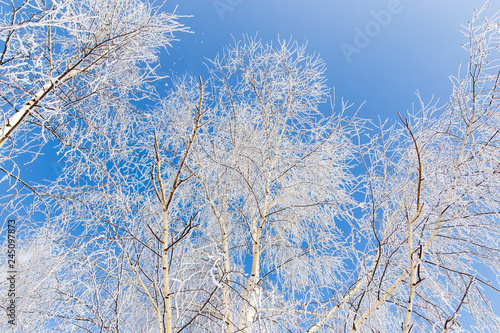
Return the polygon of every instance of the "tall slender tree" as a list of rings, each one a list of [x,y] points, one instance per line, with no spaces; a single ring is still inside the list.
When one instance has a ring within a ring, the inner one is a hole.
[[[151,83],[160,78],[156,71],[160,48],[169,46],[175,32],[187,30],[177,22],[179,16],[162,12],[161,3],[158,7],[142,0],[82,0],[42,1],[26,0],[3,3],[0,18],[0,128],[1,170],[12,180],[20,180],[20,175],[15,163],[19,155],[29,153],[36,156],[52,135],[66,147],[78,147],[82,134],[95,132],[97,126],[95,121],[103,112],[129,112],[131,102],[152,97],[155,93]],[[75,130],[83,124],[88,129],[84,132]]]
[[[323,313],[308,332],[316,332],[329,325],[338,330],[397,332],[448,332],[489,332],[500,330],[500,319],[490,304],[489,296],[499,292],[500,261],[499,226],[499,156],[498,134],[500,130],[498,93],[500,72],[499,60],[500,27],[498,14],[485,18],[485,7],[474,12],[472,19],[463,31],[469,42],[463,46],[470,53],[470,61],[464,73],[452,79],[453,93],[449,103],[441,108],[431,103],[420,102],[419,108],[402,119],[399,127],[380,126],[377,134],[371,135],[368,143],[360,146],[359,151],[367,171],[364,182],[366,199],[364,216],[360,221],[366,246],[363,250],[365,254],[357,264],[357,272],[352,282],[328,305],[323,306]],[[496,282],[487,276],[496,276]]]

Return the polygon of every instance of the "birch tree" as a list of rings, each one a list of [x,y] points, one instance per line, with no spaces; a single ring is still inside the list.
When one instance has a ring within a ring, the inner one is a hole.
[[[350,228],[351,210],[354,205],[351,195],[354,179],[349,170],[354,148],[348,137],[356,131],[356,124],[343,119],[343,113],[349,106],[342,104],[340,113],[327,118],[318,111],[318,105],[328,98],[323,76],[324,68],[322,61],[305,53],[304,48],[292,43],[281,42],[277,46],[261,44],[249,39],[244,43],[227,49],[223,56],[213,61],[212,78],[216,87],[213,93],[217,102],[216,117],[208,122],[193,153],[197,172],[194,176],[200,183],[205,208],[200,214],[210,223],[204,228],[215,246],[209,258],[215,265],[216,277],[221,286],[219,317],[224,320],[223,330],[229,332],[281,331],[288,327],[299,327],[302,320],[300,313],[307,311],[310,305],[320,301],[326,285],[341,284],[345,261],[351,260]]]
[[[160,78],[156,71],[159,49],[169,46],[175,32],[185,31],[177,15],[163,12],[161,7],[139,0],[90,0],[36,1],[35,0],[1,2],[0,31],[0,108],[1,112],[0,129],[1,169],[11,181],[20,180],[20,174],[15,162],[22,154],[31,153],[22,160],[34,159],[49,138],[54,138],[67,147],[78,147],[81,133],[76,131],[77,123],[84,123],[91,133],[95,128],[94,119],[102,112],[124,112],[132,101],[151,98],[154,94],[152,82]]]
[[[19,235],[29,234],[28,229],[35,228],[34,238],[26,242],[26,246],[32,250],[18,261],[34,260],[43,265],[32,272],[37,283],[27,286],[39,291],[36,297],[47,299],[46,291],[51,290],[51,269],[63,268],[66,275],[68,266],[60,267],[63,261],[71,266],[70,257],[63,246],[55,246],[48,234],[52,232],[60,236],[50,225],[40,230],[36,227],[45,223],[21,218],[47,209],[42,188],[25,182],[17,165],[36,158],[45,143],[54,137],[66,154],[73,149],[79,150],[87,134],[97,132],[104,127],[98,123],[109,112],[119,115],[124,121],[134,110],[133,103],[157,97],[152,83],[162,77],[156,72],[160,49],[169,46],[174,39],[174,33],[187,30],[178,22],[179,16],[163,12],[162,3],[155,4],[142,1],[91,1],[35,1],[1,1],[0,34],[0,107],[2,115],[0,122],[0,169],[4,174],[1,179],[1,212],[19,216]],[[37,326],[47,318],[43,313],[51,314],[50,306],[34,309],[29,305],[27,313],[32,313],[21,326],[30,332],[43,328]],[[42,200],[43,206],[30,205],[23,194],[25,188]],[[45,259],[36,253],[37,249],[45,249]],[[87,315],[77,314],[78,320],[89,320]],[[39,280],[47,282],[46,288],[40,286]],[[68,316],[65,312],[56,314],[62,318]],[[58,326],[44,326],[49,331]]]
[[[175,163],[183,150],[182,141],[185,133],[190,131],[189,121],[166,111],[160,114],[129,114],[128,122],[124,123],[123,118],[115,113],[104,113],[98,120],[100,132],[82,138],[81,146],[87,149],[68,150],[67,159],[68,166],[56,185],[45,189],[47,200],[53,200],[55,209],[45,228],[33,223],[32,239],[25,242],[26,252],[31,253],[30,246],[38,244],[45,250],[44,268],[34,265],[31,260],[21,260],[19,279],[20,290],[18,302],[19,329],[26,330],[71,332],[81,330],[168,332],[172,319],[166,305],[169,295],[168,288],[163,288],[163,281],[184,280],[195,270],[186,269],[183,257],[168,263],[167,269],[173,276],[163,275],[164,260],[161,255],[173,250],[172,244],[181,243],[195,224],[196,216],[188,216],[188,225],[167,225],[166,232],[175,239],[162,241],[166,207],[172,207],[175,212],[182,209],[182,200],[189,196],[185,189],[175,190],[176,182],[170,179],[181,169],[173,167],[165,168],[164,164]],[[182,107],[185,102],[181,95],[173,95],[169,99],[171,107]],[[183,120],[179,127],[170,126],[173,119]],[[44,283],[31,284],[32,279],[41,277]],[[172,141],[167,147],[161,144],[166,137]],[[176,150],[174,155],[169,155],[169,145]]]
[[[457,77],[452,77],[453,93],[449,103],[441,108],[434,103],[421,103],[406,117],[401,117],[401,126],[379,126],[378,134],[372,134],[368,143],[360,146],[359,151],[367,171],[364,182],[366,199],[366,212],[360,223],[365,225],[366,256],[357,264],[358,273],[350,286],[327,306],[317,322],[307,332],[319,331],[330,323],[335,331],[416,332],[490,332],[499,330],[500,320],[490,301],[490,295],[499,295],[499,194],[498,190],[499,154],[498,146],[499,120],[499,102],[498,95],[500,71],[499,60],[500,27],[498,14],[485,18],[485,7],[475,12],[470,22],[462,28],[469,42],[463,45],[470,55],[470,61]]]
[[[184,329],[238,331],[273,330],[300,324],[300,317],[295,312],[305,311],[306,303],[317,302],[331,279],[341,279],[343,261],[329,255],[335,251],[340,258],[349,258],[349,242],[331,217],[349,219],[353,177],[348,171],[355,147],[347,137],[357,129],[341,115],[324,117],[316,108],[329,96],[323,78],[324,66],[320,59],[306,55],[304,47],[281,41],[276,47],[248,40],[226,50],[223,58],[215,59],[209,81],[186,79],[177,81],[174,91],[153,111],[131,116],[125,124],[119,114],[103,113],[98,120],[100,131],[82,137],[81,149],[66,152],[68,166],[57,185],[46,190],[57,203],[52,220],[58,236],[50,240],[67,250],[64,266],[73,265],[77,275],[71,277],[63,268],[53,267],[44,282],[45,287],[54,282],[39,300],[32,297],[41,293],[36,289],[25,293],[25,305],[39,303],[38,322],[43,327],[55,322],[59,330],[86,329],[129,330],[134,327],[150,331],[171,332]],[[303,281],[300,285],[292,283],[300,271]],[[24,276],[27,282],[32,273],[28,269]],[[304,296],[302,302],[294,298],[297,293]],[[143,309],[142,315],[131,311],[138,308]],[[31,325],[35,321],[25,319],[24,324]],[[68,315],[69,308],[80,310]]]

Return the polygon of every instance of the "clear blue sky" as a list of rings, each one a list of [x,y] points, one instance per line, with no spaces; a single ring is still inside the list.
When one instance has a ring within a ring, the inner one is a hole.
[[[301,43],[308,43],[308,51],[318,53],[326,61],[328,84],[335,87],[337,98],[343,97],[357,105],[366,102],[359,115],[369,118],[379,117],[397,119],[397,112],[405,112],[416,100],[415,93],[418,89],[425,100],[430,99],[433,94],[443,102],[448,101],[451,90],[449,75],[457,75],[459,63],[467,64],[467,53],[459,46],[466,41],[459,30],[461,21],[466,23],[472,15],[474,6],[480,8],[486,1],[466,0],[315,0],[183,0],[179,1],[167,0],[166,9],[173,10],[177,5],[177,13],[194,16],[181,20],[195,33],[178,35],[181,40],[169,51],[171,55],[161,58],[162,70],[168,73],[172,70],[177,75],[187,72],[192,75],[203,75],[207,73],[202,64],[205,58],[212,58],[234,39],[239,40],[243,34],[258,35],[264,42],[276,40],[277,36],[286,39],[291,37]],[[367,29],[372,35],[369,41],[357,39],[359,52],[346,57],[341,48],[355,47],[357,31]],[[381,10],[392,11],[389,19],[380,16]],[[500,4],[497,0],[492,6],[492,13],[500,9]]]

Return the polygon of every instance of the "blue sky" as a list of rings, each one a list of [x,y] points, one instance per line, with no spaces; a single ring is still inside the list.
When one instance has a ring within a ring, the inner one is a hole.
[[[180,20],[194,33],[177,35],[180,39],[161,60],[162,71],[179,75],[187,72],[192,75],[207,75],[203,64],[204,58],[212,58],[234,39],[239,40],[243,34],[257,35],[265,42],[276,40],[278,35],[283,39],[292,38],[300,43],[308,43],[308,52],[318,54],[326,61],[328,84],[335,87],[337,98],[343,97],[356,105],[366,102],[358,115],[368,118],[398,119],[397,112],[406,112],[416,100],[415,92],[419,90],[424,100],[429,100],[433,95],[443,103],[448,101],[451,90],[449,75],[457,75],[459,63],[467,64],[467,54],[460,44],[467,41],[459,30],[461,21],[466,23],[472,15],[473,8],[482,6],[485,1],[467,0],[352,0],[190,0],[174,1],[168,0],[165,6],[169,11],[177,7],[177,13],[194,16]],[[348,58],[341,49],[341,45],[355,46],[357,31],[369,30],[372,36]],[[391,8],[392,12],[389,19],[381,20],[381,11],[389,12]],[[496,2],[492,5],[492,13],[500,9],[500,3]]]

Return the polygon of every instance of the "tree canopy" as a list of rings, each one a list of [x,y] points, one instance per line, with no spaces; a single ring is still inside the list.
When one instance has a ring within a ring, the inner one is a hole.
[[[420,100],[420,105],[393,124],[375,122],[352,115],[355,106],[337,98],[326,82],[324,62],[296,42],[283,40],[268,44],[250,36],[228,47],[208,64],[209,77],[178,76],[166,96],[157,96],[151,85],[157,48],[169,44],[172,32],[184,30],[174,14],[166,14],[139,1],[85,1],[55,3],[27,21],[22,7],[13,7],[13,23],[2,22],[0,33],[6,47],[1,61],[4,117],[3,134],[10,146],[2,146],[2,170],[14,181],[4,209],[26,205],[28,213],[17,210],[19,220],[16,292],[16,327],[2,320],[3,330],[42,332],[359,332],[500,332],[500,318],[488,299],[500,292],[500,227],[499,77],[500,22],[498,15],[487,16],[486,6],[463,28],[471,61],[453,81],[451,101],[443,106]],[[29,193],[19,192],[23,179],[3,166],[17,157],[14,152],[33,148],[33,124],[59,141],[65,164],[61,175],[53,182],[35,185]],[[146,97],[156,106],[140,108],[132,101]],[[29,56],[13,50],[31,42]],[[319,107],[329,102],[333,113],[327,117]],[[33,80],[22,78],[20,71],[29,72]],[[2,293],[2,309],[9,298]],[[89,16],[82,15],[91,7],[95,11]]]

